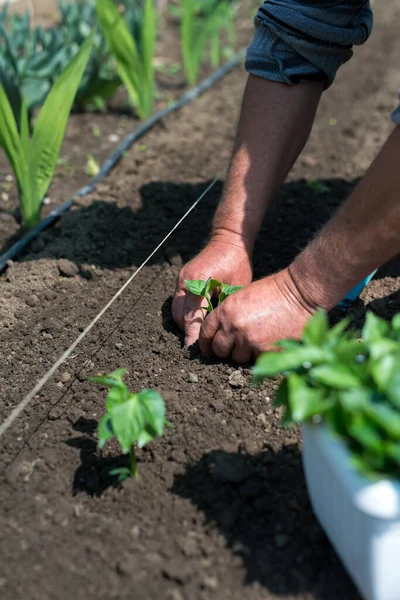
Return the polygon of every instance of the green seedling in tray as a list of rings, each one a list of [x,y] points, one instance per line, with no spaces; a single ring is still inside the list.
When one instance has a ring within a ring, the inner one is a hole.
[[[101,449],[109,439],[116,438],[120,445],[123,453],[129,454],[130,467],[117,468],[110,471],[110,475],[116,475],[121,482],[130,477],[138,477],[137,462],[135,450],[135,444],[141,448],[158,436],[162,436],[166,425],[171,426],[165,417],[165,404],[160,394],[152,390],[147,389],[136,394],[130,392],[127,386],[123,381],[126,369],[119,369],[107,375],[94,377],[92,381],[109,388],[106,400],[106,413],[99,422],[98,431],[98,444]]]
[[[91,52],[94,31],[84,43],[79,51],[55,82],[50,91],[35,123],[32,136],[30,134],[28,110],[24,99],[22,99],[20,124],[19,128],[5,89],[0,83],[0,145],[3,149],[16,176],[21,206],[22,221],[28,227],[33,227],[39,221],[41,205],[53,177],[56,167],[69,116],[79,84],[81,80]]]
[[[282,373],[283,379],[277,392],[275,404],[284,408],[284,425],[323,421],[333,434],[343,439],[350,451],[354,466],[366,475],[400,478],[400,313],[389,323],[368,312],[361,334],[348,330],[349,320],[343,320],[329,330],[327,314],[320,310],[309,321],[304,330],[302,341],[285,340],[276,344],[280,351],[268,352],[260,356],[254,369],[254,375],[257,383]]]
[[[207,302],[207,307],[204,308],[209,312],[213,312],[213,306],[211,301],[211,297],[214,291],[219,287],[220,291],[218,301],[218,305],[222,303],[228,296],[240,290],[244,286],[230,286],[210,277],[208,280],[185,280],[186,288],[193,294],[205,298]]]

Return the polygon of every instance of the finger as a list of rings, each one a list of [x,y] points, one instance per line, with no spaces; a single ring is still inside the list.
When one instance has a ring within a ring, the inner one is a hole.
[[[229,357],[235,345],[235,339],[234,335],[230,335],[225,332],[220,328],[215,335],[212,342],[212,349],[216,356],[220,358],[225,358]]]
[[[248,343],[240,340],[236,340],[236,342],[232,352],[232,360],[237,363],[242,364],[249,362],[251,360],[253,353]]]
[[[218,311],[212,311],[208,316],[206,320],[202,324],[199,336],[199,343],[201,351],[204,356],[212,356],[213,354],[212,342],[214,337],[220,326],[220,323],[218,315]]]
[[[188,291],[186,294],[183,313],[184,328],[185,334],[185,346],[188,347],[195,343],[199,337],[201,327],[207,313],[204,308],[207,307],[207,302],[204,298],[190,294]]]
[[[186,296],[186,292],[182,290],[177,292],[173,299],[172,304],[172,315],[174,320],[181,330],[184,330],[184,308]]]

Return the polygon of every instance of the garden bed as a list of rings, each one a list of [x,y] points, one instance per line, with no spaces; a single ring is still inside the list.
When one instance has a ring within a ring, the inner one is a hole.
[[[197,351],[182,352],[180,334],[170,317],[171,296],[179,266],[199,250],[207,236],[212,215],[223,186],[219,182],[114,305],[1,440],[0,531],[0,595],[3,600],[84,599],[197,600],[356,599],[358,595],[313,516],[305,490],[298,434],[280,429],[278,413],[272,408],[273,384],[253,389],[248,368],[231,378],[235,365],[200,359]],[[162,122],[143,141],[146,151],[136,147],[92,195],[82,199],[54,228],[42,233],[23,256],[0,277],[0,410],[2,421],[146,257],[228,161],[246,74],[238,68],[199,100]],[[368,45],[342,71],[335,86],[325,94],[313,134],[263,227],[255,255],[256,276],[284,267],[347,195],[391,129],[388,117],[400,79],[399,44],[395,15],[400,16],[396,0],[377,6],[375,31]],[[116,446],[110,445],[101,457],[96,448],[95,429],[104,409],[104,393],[86,379],[95,374],[126,366],[131,389],[156,388],[164,394],[168,417],[174,427],[139,455],[139,480],[114,486],[107,470],[122,463]],[[387,317],[400,309],[396,261],[371,283],[357,308],[360,321],[366,306]],[[306,187],[306,180],[323,179],[331,191],[320,195]],[[89,150],[81,139],[81,165]],[[56,182],[52,195],[58,201],[62,196]]]

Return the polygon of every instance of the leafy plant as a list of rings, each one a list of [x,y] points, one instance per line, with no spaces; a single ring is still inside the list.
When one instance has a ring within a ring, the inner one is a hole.
[[[21,206],[22,220],[27,227],[33,227],[39,220],[41,204],[55,171],[59,154],[72,104],[90,54],[93,38],[93,33],[86,41],[51,89],[36,121],[32,137],[30,137],[28,111],[24,99],[21,106],[20,133],[11,106],[4,88],[0,85],[0,143],[16,176]]]
[[[348,321],[344,320],[329,330],[327,315],[321,310],[311,318],[304,330],[302,341],[285,340],[278,343],[279,351],[266,353],[259,358],[254,369],[254,378],[258,381],[280,374],[285,375],[276,394],[276,405],[285,407],[284,425],[323,420],[331,431],[343,438],[351,453],[356,467],[366,475],[400,477],[400,313],[389,323],[368,312],[360,340],[355,332],[347,331]]]
[[[141,119],[148,117],[152,111],[154,92],[154,72],[153,61],[156,37],[156,15],[153,0],[144,0],[143,12],[140,33],[136,39],[130,32],[128,27],[114,0],[96,0],[96,6],[98,18],[116,63],[119,75],[127,89],[130,99]]]
[[[165,407],[163,399],[160,394],[152,390],[144,390],[137,394],[131,393],[123,380],[126,369],[119,369],[105,376],[98,376],[91,380],[109,388],[106,403],[107,412],[102,418],[98,427],[98,444],[101,449],[106,442],[115,437],[118,441],[123,453],[129,454],[130,468],[124,467],[111,470],[110,475],[118,475],[120,482],[131,476],[138,477],[137,462],[135,451],[135,443],[140,448],[158,436],[163,436],[164,425],[170,425],[165,417]]]
[[[201,2],[197,0],[182,0],[179,15],[181,19],[181,47],[186,78],[190,86],[194,86],[197,81],[201,64],[207,44],[210,43],[211,57],[211,63],[215,68],[220,63],[221,55],[221,32],[226,29],[230,42],[234,43],[235,34],[233,24],[234,14],[231,1],[225,0],[205,0]]]
[[[8,15],[8,5],[4,6],[0,13],[0,82],[7,94],[18,124],[20,118],[22,99],[24,97],[30,117],[33,109],[43,103],[56,78],[60,75],[91,33],[97,21],[94,0],[77,0],[73,2],[58,1],[60,16],[60,25],[46,29],[42,27],[31,27],[29,12],[22,15]],[[110,52],[108,44],[102,31],[98,27],[93,39],[92,51],[74,100],[74,109],[103,108],[122,83],[115,67],[115,62]],[[140,32],[143,14],[143,0],[119,0],[118,4],[129,30],[136,39]]]
[[[240,290],[244,286],[230,286],[210,277],[207,281],[203,280],[185,280],[186,288],[193,294],[205,298],[207,302],[207,306],[205,309],[209,312],[213,312],[213,306],[211,301],[212,293],[218,288],[220,288],[218,303],[219,306],[228,296]]]

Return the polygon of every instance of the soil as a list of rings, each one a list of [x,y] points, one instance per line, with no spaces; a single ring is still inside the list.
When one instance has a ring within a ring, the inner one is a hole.
[[[292,600],[356,600],[360,598],[312,513],[306,491],[301,462],[300,432],[281,430],[278,411],[272,405],[276,381],[253,387],[250,369],[215,360],[204,361],[196,348],[183,352],[181,335],[171,318],[171,297],[179,267],[200,249],[208,234],[212,214],[222,190],[222,178],[138,276],[1,439],[0,484],[0,593],[2,600],[132,599],[143,600]],[[229,160],[246,75],[238,68],[199,100],[164,121],[145,138],[146,152],[136,146],[92,195],[79,201],[53,228],[41,234],[0,279],[0,413],[3,420],[148,255]],[[376,6],[375,29],[370,41],[340,73],[336,84],[324,95],[311,138],[263,225],[254,257],[256,276],[265,275],[285,266],[347,196],[392,129],[388,115],[395,104],[395,92],[400,80],[398,19],[400,8],[395,0]],[[96,426],[104,411],[104,391],[88,381],[89,376],[127,366],[130,389],[156,388],[163,394],[172,428],[163,437],[139,452],[140,479],[119,485],[107,472],[126,463],[114,443],[100,453],[96,447]],[[366,308],[388,317],[399,310],[399,262],[394,260],[371,282],[353,313],[361,323]],[[319,195],[306,182],[321,179],[330,191]],[[82,163],[88,147],[83,142],[80,155]]]

